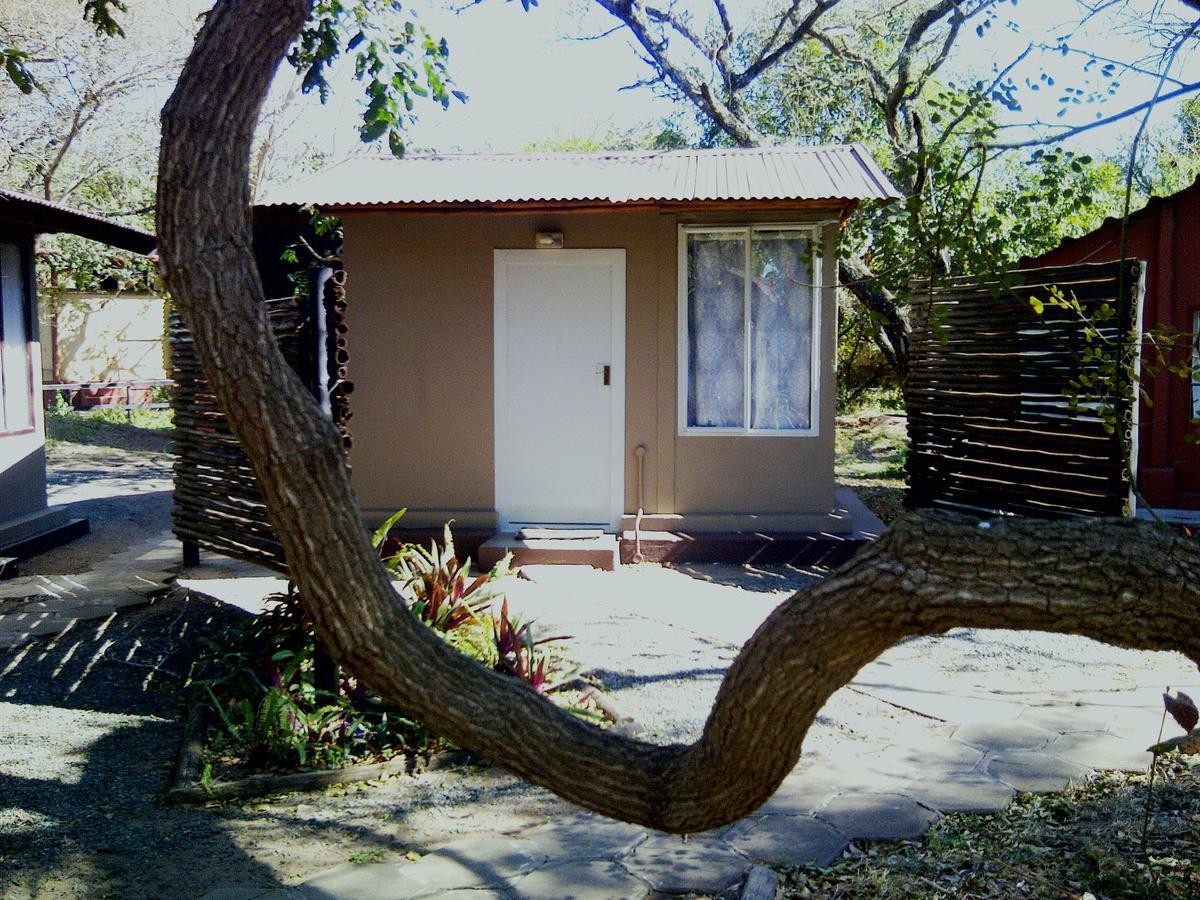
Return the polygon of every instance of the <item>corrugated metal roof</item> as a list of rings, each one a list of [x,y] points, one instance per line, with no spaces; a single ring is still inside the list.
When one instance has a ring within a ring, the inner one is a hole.
[[[264,205],[314,205],[330,209],[385,205],[414,206],[595,203],[608,204],[776,200],[892,200],[900,196],[861,144],[841,145],[727,149],[569,153],[360,156],[350,157],[311,178],[273,194]]]
[[[35,233],[71,233],[144,255],[150,254],[156,247],[157,239],[153,233],[119,223],[109,218],[10,190],[0,188],[0,221],[6,220],[26,228]]]

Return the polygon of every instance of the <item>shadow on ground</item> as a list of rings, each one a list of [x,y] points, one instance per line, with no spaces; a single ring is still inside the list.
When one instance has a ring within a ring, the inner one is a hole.
[[[790,566],[773,566],[769,568],[759,568],[751,564],[742,565],[711,563],[681,563],[672,565],[673,569],[696,580],[761,593],[793,593],[828,574],[828,570],[819,567],[801,568]]]
[[[572,807],[496,769],[475,768],[321,792],[198,807],[165,803],[182,732],[183,680],[193,668],[199,635],[213,636],[239,611],[179,592],[142,609],[83,624],[55,640],[36,640],[0,656],[0,896],[74,898],[101,896],[184,898],[226,886],[265,891],[291,884],[318,871],[365,855],[397,858],[414,849],[423,851],[457,833],[494,825],[496,830],[536,825]]]

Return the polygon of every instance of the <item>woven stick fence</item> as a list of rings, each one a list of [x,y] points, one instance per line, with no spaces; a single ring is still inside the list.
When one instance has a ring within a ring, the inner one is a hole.
[[[168,329],[175,387],[172,399],[176,433],[175,442],[173,531],[184,544],[185,561],[195,565],[200,547],[287,573],[283,549],[274,537],[257,479],[219,404],[210,391],[195,354],[192,338],[176,312],[171,313]],[[335,423],[342,431],[344,444],[349,447],[347,395],[351,387],[345,376],[344,278],[324,280],[324,322],[317,321],[309,298],[289,297],[269,300],[264,304],[268,322],[283,355],[307,386],[319,394],[324,374]]]
[[[943,506],[993,514],[1008,513],[1046,517],[1128,515],[1131,509],[1131,457],[1137,451],[1129,374],[1122,368],[1115,386],[1109,372],[1108,408],[1118,418],[1115,432],[1105,428],[1104,402],[1090,402],[1070,385],[1083,374],[1105,378],[1103,358],[1088,358],[1086,329],[1096,329],[1091,345],[1107,347],[1109,364],[1138,321],[1143,283],[1141,262],[1130,261],[1011,272],[1004,284],[963,277],[914,284],[912,307],[914,353],[906,388],[910,447],[907,461],[909,484],[907,504],[914,507]],[[1068,301],[1077,299],[1083,312],[1050,303],[1054,285]],[[1031,297],[1045,304],[1041,313],[1034,312]],[[1104,303],[1117,314],[1107,318],[1100,312]],[[1074,393],[1079,402],[1073,411],[1069,395]]]

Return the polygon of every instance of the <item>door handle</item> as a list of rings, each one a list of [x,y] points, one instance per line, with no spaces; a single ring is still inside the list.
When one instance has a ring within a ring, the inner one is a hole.
[[[611,386],[611,365],[603,365],[602,370],[602,382],[604,386]]]

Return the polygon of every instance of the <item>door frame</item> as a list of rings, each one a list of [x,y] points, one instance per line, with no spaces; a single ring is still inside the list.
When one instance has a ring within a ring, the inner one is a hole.
[[[498,250],[494,251],[494,483],[496,511],[501,531],[509,530],[511,524],[505,512],[513,506],[502,477],[508,466],[509,438],[516,423],[507,420],[502,411],[507,408],[509,396],[508,319],[508,267],[513,265],[567,267],[605,263],[610,267],[612,291],[611,296],[610,401],[610,455],[608,527],[619,531],[624,507],[625,371],[625,342],[626,270],[624,249]]]

